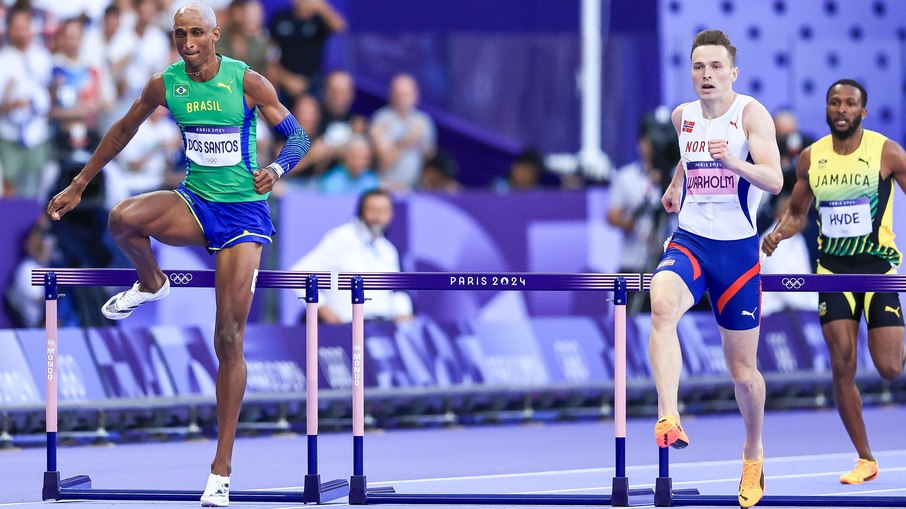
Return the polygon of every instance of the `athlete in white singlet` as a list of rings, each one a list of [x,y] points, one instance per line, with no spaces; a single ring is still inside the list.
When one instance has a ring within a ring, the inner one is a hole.
[[[735,64],[735,49],[724,32],[709,29],[698,34],[692,44],[692,79],[699,100],[681,105],[672,112],[682,157],[676,173],[662,200],[667,212],[679,212],[679,227],[672,236],[651,282],[652,319],[649,349],[652,371],[659,397],[659,419],[654,429],[658,446],[682,448],[690,442],[680,423],[677,401],[683,363],[676,327],[684,313],[697,302],[705,291],[709,291],[723,344],[724,355],[746,429],[739,497],[741,507],[752,507],[762,498],[764,489],[762,438],[765,392],[764,381],[755,364],[760,320],[759,247],[755,224],[757,207],[764,190],[776,194],[782,189],[780,158],[772,119],[766,108],[753,98],[737,94],[731,87],[739,72]]]

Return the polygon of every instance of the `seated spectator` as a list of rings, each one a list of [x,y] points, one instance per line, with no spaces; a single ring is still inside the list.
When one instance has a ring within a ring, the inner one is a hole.
[[[291,267],[291,271],[382,272],[397,272],[401,270],[399,255],[396,247],[383,236],[393,217],[393,199],[387,191],[375,189],[361,194],[358,200],[355,217],[352,221],[329,230],[314,248]],[[386,290],[368,290],[369,303],[364,307],[365,319],[390,320],[407,320],[412,318],[412,301],[406,293]],[[352,319],[349,291],[324,290],[320,292],[318,314],[319,320],[325,323],[350,323]],[[299,295],[304,297],[304,291],[300,290]]]
[[[418,85],[412,76],[405,74],[399,74],[393,79],[390,87],[389,104],[375,112],[370,129],[370,134],[377,152],[378,172],[384,185],[400,190],[411,190],[417,186],[424,161],[436,152],[436,127],[430,116],[417,108],[419,97]]]
[[[27,234],[24,243],[24,257],[18,264],[14,272],[12,282],[5,292],[5,298],[11,309],[15,312],[19,327],[39,327],[43,325],[45,304],[44,297],[44,290],[42,286],[32,286],[31,281],[32,269],[48,268],[54,251],[55,241],[49,230],[49,220],[47,216],[42,214],[36,221]]]
[[[520,153],[511,164],[506,179],[497,179],[493,185],[498,192],[517,191],[525,191],[538,189],[542,187],[559,187],[559,178],[547,171],[543,155],[535,149],[527,149]]]
[[[327,194],[358,194],[378,188],[380,183],[376,173],[371,169],[373,157],[371,145],[364,136],[356,136],[347,143],[343,151],[343,161],[335,166],[319,178],[318,189]]]
[[[420,191],[447,193],[455,193],[460,191],[462,187],[457,179],[458,173],[457,164],[450,155],[444,152],[440,152],[425,162],[422,169],[419,187]]]

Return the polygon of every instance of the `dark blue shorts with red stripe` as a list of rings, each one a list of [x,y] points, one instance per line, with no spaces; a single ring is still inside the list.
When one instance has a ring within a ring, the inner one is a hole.
[[[678,229],[674,234],[655,272],[669,271],[680,275],[697,303],[705,291],[709,291],[714,312],[718,325],[729,330],[747,330],[757,327],[760,323],[761,282],[760,275],[759,241],[757,236],[736,240],[713,240]]]

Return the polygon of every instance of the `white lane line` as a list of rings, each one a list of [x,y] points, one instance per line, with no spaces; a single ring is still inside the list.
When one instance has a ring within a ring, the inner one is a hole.
[[[616,467],[598,467],[593,468],[515,473],[459,476],[417,479],[406,479],[383,481],[371,481],[368,485],[408,484],[463,481],[485,479],[502,479],[544,476],[566,476],[580,474],[592,474],[613,472]],[[779,463],[806,462],[818,460],[845,459],[854,457],[853,451],[844,453],[835,453],[774,457],[768,456],[764,461],[769,465]],[[722,460],[670,463],[670,469],[693,468],[699,468],[713,466],[737,465],[741,462],[738,458],[731,460]],[[906,449],[882,451],[873,454],[878,457],[899,456],[906,454]],[[626,471],[644,471],[658,468],[657,464],[627,466]],[[288,490],[300,490],[304,486],[291,486],[293,487],[262,488],[250,491]],[[883,471],[896,470],[893,468],[882,468]]]

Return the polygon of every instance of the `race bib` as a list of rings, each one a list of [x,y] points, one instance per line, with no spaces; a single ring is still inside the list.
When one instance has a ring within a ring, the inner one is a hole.
[[[693,161],[686,164],[686,197],[694,197],[695,201],[725,202],[737,200],[737,184],[738,178],[736,174],[730,170],[723,167],[719,161]]]
[[[852,200],[820,201],[821,233],[828,238],[836,238],[859,237],[872,233],[872,220],[869,199],[864,197]]]
[[[198,165],[213,167],[233,166],[241,162],[242,158],[240,147],[240,127],[204,126],[186,126],[184,130],[186,142],[186,156]]]

